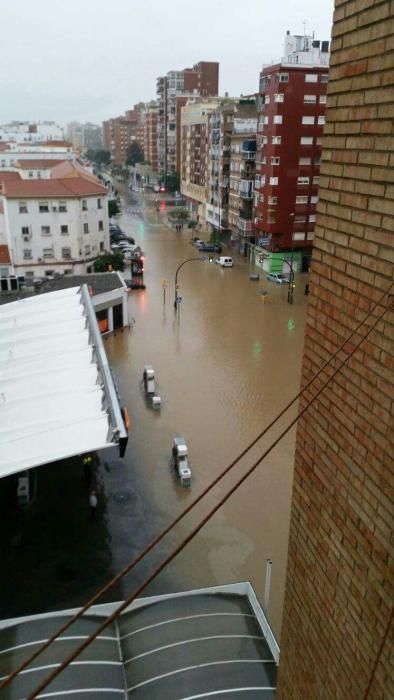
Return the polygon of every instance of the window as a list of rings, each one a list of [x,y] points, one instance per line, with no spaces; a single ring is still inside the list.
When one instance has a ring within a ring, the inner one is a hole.
[[[86,245],[85,248],[85,255],[90,255],[91,251],[90,245]]]
[[[321,95],[319,98],[319,103],[322,104],[326,104],[327,100],[327,96],[325,95]]]
[[[316,220],[316,216],[317,215],[313,214],[309,216],[309,221],[310,223],[314,223]]]
[[[318,81],[318,75],[316,74],[305,74],[305,82],[310,83],[317,83]]]
[[[299,158],[299,165],[302,166],[306,166],[311,165],[311,158],[309,157]]]
[[[319,178],[320,180],[319,176],[314,176],[313,179],[313,183],[314,185],[318,185],[319,183]]]
[[[274,101],[278,103],[280,103],[284,102],[284,94],[282,93],[278,94],[275,94],[274,97]]]
[[[41,235],[44,236],[50,236],[51,234],[50,226],[41,226]]]
[[[98,209],[102,209],[102,200],[103,199],[99,198],[97,200],[97,207]]]
[[[33,178],[34,174],[33,171],[29,171],[29,178]]]
[[[28,211],[27,202],[19,202],[19,213],[28,213]]]
[[[267,104],[265,105],[270,104],[270,97],[269,95],[265,95],[265,98],[264,103]]]
[[[301,137],[300,142],[301,145],[313,145],[313,137]]]
[[[297,182],[298,185],[309,185],[309,177],[298,177]]]
[[[103,221],[101,220],[99,221],[98,222],[98,229],[99,231],[103,231],[104,230]]]
[[[32,259],[32,250],[30,249],[24,249],[23,252],[23,259]]]
[[[302,119],[302,125],[313,125],[314,123],[314,116],[303,116]]]
[[[276,124],[282,124],[282,115],[275,115],[273,119],[273,123]]]
[[[297,196],[295,201],[297,205],[298,204],[307,204],[308,200],[308,197],[306,196]]]
[[[325,117],[324,115],[320,115],[319,117],[318,115],[318,125],[324,125],[325,123]]]
[[[276,217],[275,217],[271,215],[269,215],[267,219],[267,224],[275,224],[276,222]]]
[[[319,199],[319,197],[317,196],[312,196],[311,199],[311,204],[317,204],[317,203]]]
[[[63,247],[61,250],[62,258],[65,259],[70,259],[71,257],[71,247]]]
[[[285,83],[289,82],[289,74],[287,73],[280,73],[279,72],[278,77],[279,82]]]
[[[279,185],[278,184],[279,177],[270,177],[269,184],[273,186]]]
[[[100,252],[103,252],[104,250],[104,242],[100,242]]]
[[[268,140],[267,136],[263,136],[262,139],[262,144],[263,146],[267,144]]]
[[[39,212],[41,213],[45,213],[49,212],[49,206],[48,202],[39,202]]]
[[[305,233],[303,232],[294,232],[293,235],[293,239],[294,241],[299,240],[304,240],[305,238]]]
[[[276,205],[278,202],[278,197],[276,196],[269,196],[268,199],[268,204],[271,205]]]
[[[263,120],[263,124],[266,125],[270,124],[269,123],[269,118],[268,116],[264,116]]]
[[[280,157],[271,157],[271,165],[279,165],[280,163]]]
[[[64,201],[60,201],[59,204],[59,212],[67,212],[67,203]]]
[[[281,136],[273,136],[272,139],[272,144],[275,145],[280,145],[281,143]]]
[[[323,83],[328,83],[328,74],[324,74],[320,75],[320,82]]]
[[[68,225],[61,225],[60,228],[61,235],[68,235],[69,231],[68,230]]]
[[[22,236],[30,236],[30,227],[28,226],[24,226],[20,228],[22,229],[21,230]]]
[[[89,232],[89,225],[88,223],[84,223],[83,226],[83,230],[84,234],[88,234]]]
[[[43,258],[50,258],[54,257],[54,253],[53,248],[44,248],[43,251]]]
[[[83,211],[87,211],[88,207],[87,206],[87,201],[86,199],[82,199],[81,204],[82,205],[82,209]]]
[[[297,215],[294,220],[296,224],[297,223],[305,223],[306,221],[306,216],[304,215]]]
[[[304,95],[304,103],[314,104],[317,100],[317,96],[315,95]]]

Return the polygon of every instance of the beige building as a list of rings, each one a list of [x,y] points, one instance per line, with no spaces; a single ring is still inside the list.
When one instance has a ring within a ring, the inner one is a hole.
[[[187,199],[195,219],[198,215],[200,223],[205,224],[206,205],[209,195],[209,174],[208,170],[209,158],[209,116],[220,104],[218,98],[208,98],[204,99],[198,98],[198,100],[190,99],[181,111],[181,192]]]

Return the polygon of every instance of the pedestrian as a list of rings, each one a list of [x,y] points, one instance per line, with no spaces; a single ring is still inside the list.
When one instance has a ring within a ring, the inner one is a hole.
[[[93,488],[89,493],[89,507],[92,521],[93,520],[94,520],[96,516],[96,511],[98,503],[97,495],[95,490]]]

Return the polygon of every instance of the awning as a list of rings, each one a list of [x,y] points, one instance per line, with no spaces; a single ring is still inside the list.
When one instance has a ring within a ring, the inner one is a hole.
[[[118,399],[87,287],[85,285],[46,294],[41,294],[0,306],[0,478],[5,476],[68,457],[120,444],[123,453],[126,446],[127,436]]]

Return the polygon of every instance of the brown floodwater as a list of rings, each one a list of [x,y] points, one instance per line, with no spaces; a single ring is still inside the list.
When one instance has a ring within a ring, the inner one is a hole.
[[[106,348],[116,375],[123,402],[128,406],[132,427],[124,467],[125,479],[142,495],[148,533],[156,534],[230,463],[299,390],[305,318],[304,275],[297,276],[294,305],[287,304],[287,290],[264,279],[257,282],[249,281],[249,273],[255,271],[245,259],[230,251],[235,263],[233,269],[224,269],[208,261],[193,261],[184,265],[179,274],[179,294],[182,298],[178,314],[174,315],[174,274],[181,261],[200,255],[190,242],[190,229],[177,234],[168,224],[166,209],[157,213],[149,202],[141,195],[137,203],[127,202],[120,223],[121,227],[136,238],[145,253],[145,291],[133,291],[129,296],[129,313],[136,320],[133,329],[106,339]],[[154,592],[159,593],[250,579],[261,601],[264,589],[266,559],[271,558],[273,562],[268,618],[279,639],[284,589],[293,467],[295,433],[293,429],[184,550],[155,581]],[[294,415],[294,410],[250,452],[222,483],[178,527],[169,544],[162,546],[156,560],[185,535],[268,446]],[[178,435],[186,438],[192,469],[191,489],[181,489],[168,468],[173,437]],[[160,412],[153,411],[145,400],[141,385],[144,364],[153,364],[162,405]],[[127,547],[115,563],[118,567],[126,562]],[[270,292],[266,303],[261,298],[261,290]]]

